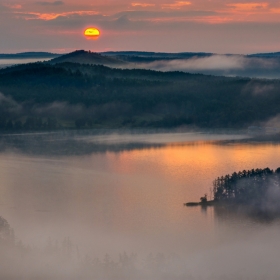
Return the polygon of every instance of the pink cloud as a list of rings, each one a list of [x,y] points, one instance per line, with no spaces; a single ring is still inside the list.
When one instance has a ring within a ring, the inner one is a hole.
[[[227,4],[227,6],[232,7],[239,10],[246,10],[259,9],[263,9],[268,7],[269,5],[270,4],[266,2],[258,3],[253,3],[249,2],[251,3],[235,3]]]
[[[53,20],[59,17],[65,17],[73,15],[77,15],[81,16],[86,15],[94,15],[98,14],[97,12],[93,11],[72,11],[72,12],[54,13],[48,13],[30,12],[22,13],[18,12],[15,14],[21,14],[25,15],[22,17],[27,20],[31,20],[36,19],[44,20],[46,21]]]
[[[164,9],[179,9],[183,7],[191,5],[192,3],[188,1],[176,1],[175,3],[169,4],[163,4],[162,7]]]
[[[12,9],[22,9],[22,5],[18,4],[4,4],[5,7]]]
[[[270,10],[272,13],[276,13],[276,14],[280,13],[280,8],[274,8]]]
[[[143,3],[131,3],[131,6],[136,7],[151,7],[155,6],[155,4]]]

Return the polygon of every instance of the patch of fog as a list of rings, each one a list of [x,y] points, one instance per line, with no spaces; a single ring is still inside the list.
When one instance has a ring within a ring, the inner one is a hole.
[[[256,80],[248,82],[246,86],[242,89],[242,92],[246,93],[250,93],[255,96],[259,96],[266,95],[271,93],[275,90],[275,86],[273,85],[269,85],[260,83],[263,81],[257,81]]]
[[[211,56],[202,58],[198,57],[187,59],[163,60],[145,64],[144,68],[150,68],[165,71],[186,71],[190,70],[194,71],[205,70],[223,70],[236,69],[240,69],[244,68],[245,64],[244,57],[240,56],[211,55]]]
[[[280,269],[278,264],[280,255],[279,234],[279,224],[261,225],[253,225],[250,230],[240,223],[236,225],[232,224],[228,227],[231,221],[221,222],[215,232],[215,236],[207,233],[197,235],[192,241],[197,243],[197,250],[193,251],[189,247],[179,253],[165,252],[155,246],[151,246],[149,253],[128,252],[124,251],[100,255],[93,251],[86,254],[67,237],[61,240],[47,239],[44,247],[29,246],[15,239],[12,232],[3,234],[5,227],[1,223],[4,219],[0,217],[0,254],[1,268],[0,275],[1,279],[58,279],[62,280],[67,279],[101,279],[108,280],[115,279],[119,280],[128,279],[132,280],[149,279],[153,280],[166,279],[182,279],[189,280],[202,279],[209,280],[242,279],[247,280],[254,279],[280,279]]]
[[[76,139],[87,141],[94,143],[110,144],[115,143],[136,143],[159,144],[165,144],[193,142],[201,141],[201,142],[233,140],[238,140],[247,138],[248,137],[245,133],[231,131],[227,133],[221,130],[221,133],[216,133],[219,131],[211,132],[176,132],[172,131],[172,133],[167,131],[163,132],[158,132],[151,130],[147,130],[146,133],[141,132],[141,130],[131,130],[131,133],[125,131],[122,133],[117,132],[113,132],[108,134],[92,135],[77,137]]]
[[[2,112],[4,112],[16,114],[20,113],[22,110],[22,105],[18,103],[12,98],[3,94],[0,91],[0,107],[2,110]]]
[[[11,66],[13,65],[11,64],[5,64],[1,65],[0,63],[0,69],[5,68]]]
[[[90,117],[101,116],[105,118],[113,118],[119,115],[119,112],[122,111],[124,115],[126,112],[130,112],[131,106],[126,104],[116,103],[118,102],[107,103],[102,105],[96,106],[91,106],[87,108],[83,105],[79,104],[72,105],[67,102],[60,102],[56,101],[51,103],[43,104],[45,105],[36,104],[32,106],[27,106],[23,103],[19,103],[9,96],[4,95],[0,91],[0,108],[7,114],[12,113],[14,117],[17,114],[22,114],[31,115],[35,117],[47,117],[51,116],[55,118],[67,118],[71,120],[75,120],[86,116]]]
[[[127,129],[119,130],[93,129],[91,130],[76,130],[52,132],[29,133],[9,134],[2,134],[3,137],[7,136],[24,139],[25,136],[38,136],[42,135],[45,141],[47,141],[49,137],[53,141],[70,140],[79,141],[96,144],[110,145],[111,144],[127,144],[131,143],[154,144],[181,144],[193,142],[196,143],[225,141],[236,140],[241,140],[250,138],[244,130],[224,130],[220,129],[204,131],[202,130],[188,132],[188,130],[183,132],[179,130],[151,129]]]
[[[264,58],[248,57],[240,55],[213,55],[208,57],[195,57],[188,59],[161,60],[148,63],[140,63],[136,64],[131,68],[137,68],[154,70],[161,71],[180,71],[194,73],[208,74],[212,75],[235,76],[243,76],[261,78],[280,78],[279,74],[280,64],[279,58]]]
[[[22,64],[38,62],[47,61],[51,60],[53,58],[24,58],[20,59],[0,59],[0,67],[3,66],[8,66]]]
[[[277,115],[272,118],[271,118],[264,123],[264,126],[269,127],[280,128],[280,114],[277,114]]]

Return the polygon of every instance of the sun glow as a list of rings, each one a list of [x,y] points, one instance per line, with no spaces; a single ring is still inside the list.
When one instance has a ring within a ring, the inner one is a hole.
[[[96,39],[100,36],[100,32],[97,28],[93,27],[89,28],[88,28],[84,31],[84,35],[85,35],[87,39]]]

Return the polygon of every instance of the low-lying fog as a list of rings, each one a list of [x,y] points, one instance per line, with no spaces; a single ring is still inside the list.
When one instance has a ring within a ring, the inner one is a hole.
[[[133,69],[137,68],[161,71],[180,71],[192,73],[197,73],[210,75],[229,76],[239,76],[257,78],[280,79],[280,57],[259,57],[239,55],[218,55],[214,55],[203,57],[193,57],[186,59],[166,59],[145,63],[131,63],[124,66],[119,66],[122,68],[129,68]],[[36,62],[41,61],[47,61],[51,58],[34,59],[30,58],[31,59],[0,59],[0,68],[12,65]]]
[[[148,63],[142,63],[136,64],[132,67],[162,71],[180,71],[192,73],[196,73],[212,75],[227,76],[239,76],[257,78],[280,79],[280,57],[270,57],[266,58],[262,57],[249,57],[241,55],[213,55],[206,57],[194,57],[187,59],[180,59],[160,60]]]
[[[0,135],[0,242],[0,279],[166,279],[279,279],[280,273],[278,262],[280,255],[280,246],[278,240],[280,225],[278,220],[266,221],[216,208],[184,207],[183,202],[198,201],[206,192],[210,197],[212,182],[217,176],[245,169],[269,167],[275,169],[279,167],[280,145],[268,143],[252,143],[240,140],[248,136],[242,134],[176,133],[159,132],[151,133],[135,131],[118,133],[79,131],[71,132],[12,135]]]
[[[0,59],[0,68],[3,67],[14,65],[30,63],[46,61],[48,61],[52,58],[23,58],[21,59]]]

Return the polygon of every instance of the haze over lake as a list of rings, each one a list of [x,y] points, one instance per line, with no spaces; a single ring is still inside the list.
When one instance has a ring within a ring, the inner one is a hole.
[[[59,241],[69,238],[81,256],[88,256],[103,258],[107,252],[113,259],[123,252],[138,254],[140,264],[146,255],[162,253],[166,256],[175,256],[180,260],[165,268],[172,277],[191,275],[196,279],[224,279],[225,274],[230,279],[279,279],[280,273],[277,265],[280,254],[278,238],[280,229],[278,221],[266,223],[224,211],[220,212],[212,208],[202,209],[201,207],[189,208],[182,206],[186,201],[198,201],[200,197],[209,191],[215,178],[238,170],[269,167],[273,169],[279,168],[280,145],[269,143],[238,142],[247,135],[192,133],[112,133],[74,132],[70,132],[35,134],[1,135],[0,174],[0,213],[9,223],[15,232],[17,240],[36,248],[44,248],[49,240]],[[73,266],[60,267],[59,274],[61,279],[75,271]],[[31,275],[41,264],[40,260],[33,262],[28,271]],[[156,273],[152,279],[161,278]],[[45,256],[41,255],[42,263]]]
[[[5,66],[16,65],[21,64],[32,63],[41,61],[47,61],[51,59],[52,58],[23,58],[21,59],[0,59],[0,67]]]

